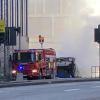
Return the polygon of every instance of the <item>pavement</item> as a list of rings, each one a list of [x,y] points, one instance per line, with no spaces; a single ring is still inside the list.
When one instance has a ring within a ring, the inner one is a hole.
[[[2,88],[0,90],[0,100],[100,100],[100,81],[93,81],[89,82],[78,82],[68,83],[52,84],[39,85],[25,86],[16,87]]]

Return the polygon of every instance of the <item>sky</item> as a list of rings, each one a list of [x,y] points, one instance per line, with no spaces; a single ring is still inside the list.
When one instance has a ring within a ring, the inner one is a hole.
[[[100,8],[99,3],[100,5],[100,0],[29,0],[29,29],[30,44],[30,48],[40,48],[40,44],[38,42],[38,35],[41,34],[45,37],[44,48],[53,48],[55,49],[57,53],[57,57],[63,56],[66,57],[70,56],[71,57],[75,57],[76,59],[76,63],[80,71],[84,77],[87,77],[87,75],[90,75],[91,70],[91,66],[98,66],[99,53],[98,44],[94,42],[94,28],[98,27],[98,24],[100,24]]]

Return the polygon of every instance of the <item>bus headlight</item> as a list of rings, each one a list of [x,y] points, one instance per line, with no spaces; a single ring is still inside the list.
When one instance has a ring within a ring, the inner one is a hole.
[[[35,69],[31,71],[33,72],[31,73],[37,73],[38,72],[37,69]]]
[[[16,74],[16,70],[12,70],[12,74]]]

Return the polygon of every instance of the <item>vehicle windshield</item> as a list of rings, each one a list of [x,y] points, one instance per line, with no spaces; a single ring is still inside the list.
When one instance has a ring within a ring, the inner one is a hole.
[[[65,58],[57,58],[56,61],[59,62],[66,62],[68,60]]]
[[[65,57],[67,58],[56,58],[56,61],[59,62],[70,62],[75,61],[75,58],[69,57]]]
[[[33,62],[35,59],[34,53],[28,52],[25,52],[21,53],[14,53],[13,56],[13,61],[16,62],[20,62],[24,63],[29,62]]]

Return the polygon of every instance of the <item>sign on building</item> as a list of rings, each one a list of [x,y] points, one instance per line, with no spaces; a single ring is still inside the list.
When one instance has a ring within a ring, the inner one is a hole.
[[[0,33],[5,33],[5,21],[4,20],[0,20]]]

